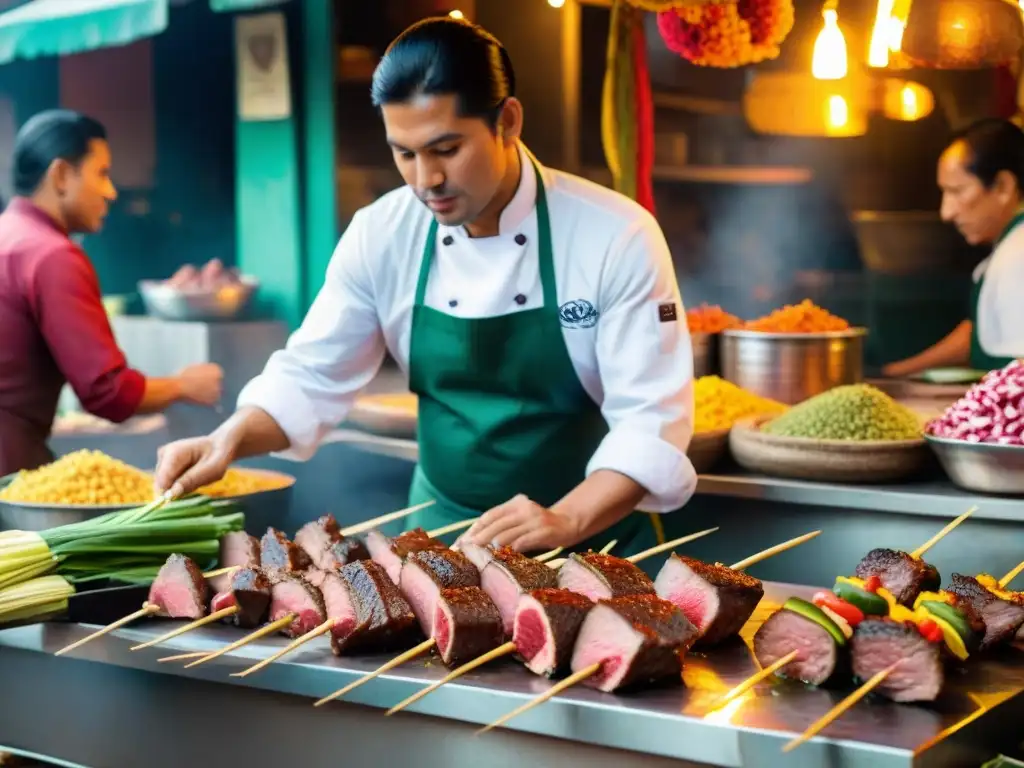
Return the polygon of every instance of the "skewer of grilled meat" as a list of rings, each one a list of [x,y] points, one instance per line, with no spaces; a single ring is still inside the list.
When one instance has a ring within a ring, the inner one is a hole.
[[[879,579],[882,587],[889,591],[901,605],[911,606],[921,591],[934,591],[940,587],[941,581],[938,570],[932,565],[905,552],[884,548],[877,548],[870,551],[855,568],[855,574],[858,578],[866,580],[873,576]]]
[[[262,571],[257,568],[248,567],[239,569],[231,574],[228,588],[219,592],[212,598],[210,608],[212,614],[228,608],[237,608],[237,612],[225,620],[239,627],[248,629],[257,627],[266,620],[271,603],[272,583]]]
[[[558,586],[583,595],[594,601],[630,595],[645,594],[655,594],[654,584],[644,571],[628,560],[610,555],[590,552],[584,554],[572,553],[558,570]]]
[[[334,515],[327,514],[302,526],[295,535],[295,542],[310,558],[312,565],[305,573],[306,579],[316,586],[320,587],[326,573],[336,570],[351,562],[370,559],[369,551],[363,541],[355,537],[344,537]]]
[[[259,540],[244,531],[227,532],[220,540],[218,564],[223,568],[258,568],[261,563],[260,547]],[[216,593],[222,592],[230,587],[233,572],[229,571],[222,574],[208,579],[211,589]]]
[[[419,626],[413,611],[382,565],[373,561],[360,560],[328,573],[321,587],[328,617],[333,623],[331,630],[331,650],[337,655],[368,650],[387,652],[407,647],[419,637]]]
[[[460,552],[446,547],[442,550],[432,548],[411,552],[405,559],[399,576],[399,588],[415,614],[425,636],[432,637],[432,624],[435,613],[435,603],[441,590],[463,587],[480,587],[480,573],[472,563]]]
[[[301,574],[312,566],[312,562],[308,554],[279,530],[269,527],[260,542],[261,567],[268,576],[276,572]]]

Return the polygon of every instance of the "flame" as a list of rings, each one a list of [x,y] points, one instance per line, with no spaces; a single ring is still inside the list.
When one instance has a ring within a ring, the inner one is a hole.
[[[836,80],[844,78],[847,74],[848,67],[846,42],[841,29],[838,25],[838,13],[835,7],[828,4],[822,10],[824,25],[815,42],[812,63],[812,73],[815,78],[823,80]]]

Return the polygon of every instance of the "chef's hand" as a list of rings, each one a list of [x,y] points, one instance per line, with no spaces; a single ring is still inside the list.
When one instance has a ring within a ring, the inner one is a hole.
[[[509,546],[520,552],[542,550],[572,546],[580,540],[577,521],[566,515],[557,513],[534,502],[521,493],[509,501],[486,512],[461,538],[482,546],[490,545]]]
[[[181,387],[182,398],[188,402],[212,407],[218,404],[222,395],[223,370],[220,366],[212,363],[206,363],[188,366],[179,372],[178,377]]]
[[[168,444],[158,449],[155,485],[157,494],[162,495],[168,492],[171,498],[177,498],[190,493],[203,486],[221,479],[234,459],[233,451],[229,450],[223,441],[210,437],[198,437],[180,440]]]

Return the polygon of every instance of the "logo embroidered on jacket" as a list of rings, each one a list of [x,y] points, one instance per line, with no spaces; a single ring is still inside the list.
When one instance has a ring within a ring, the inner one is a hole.
[[[677,320],[677,310],[676,305],[673,301],[669,303],[663,303],[658,305],[658,313],[660,322],[671,322]]]
[[[559,309],[559,315],[562,326],[569,328],[590,328],[595,325],[599,317],[599,313],[591,302],[583,299],[578,299],[564,303]]]

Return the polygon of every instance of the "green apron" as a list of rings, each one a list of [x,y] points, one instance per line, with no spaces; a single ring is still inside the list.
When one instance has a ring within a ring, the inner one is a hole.
[[[981,293],[986,277],[985,273],[972,286],[970,310],[971,314],[972,326],[970,353],[970,364],[972,368],[988,371],[998,369],[1007,365],[1016,358],[1010,357],[999,357],[991,356],[982,349],[979,338],[978,319],[978,307]],[[1012,230],[1024,220],[1024,212],[1018,212],[995,242],[993,246],[993,252]]]
[[[432,221],[424,247],[412,317],[409,369],[410,389],[418,395],[419,463],[410,488],[409,505],[435,499],[436,504],[405,519],[406,530],[419,526],[429,530],[474,517],[522,493],[538,504],[550,507],[585,479],[586,465],[609,430],[599,408],[582,387],[567,350],[559,318],[550,222],[543,180],[535,163],[537,186],[536,202],[540,277],[543,289],[543,307],[478,319],[457,318],[424,305],[439,225]],[[659,543],[660,522],[652,515],[634,512],[610,529],[572,549],[599,549],[612,539],[619,540],[613,553],[624,557]]]

